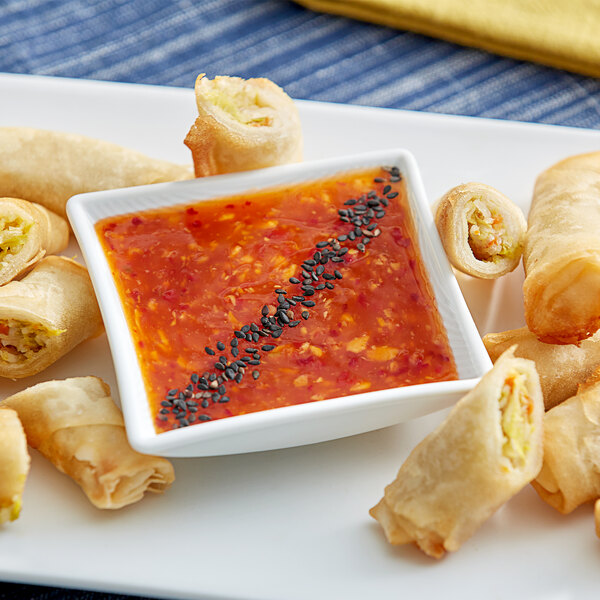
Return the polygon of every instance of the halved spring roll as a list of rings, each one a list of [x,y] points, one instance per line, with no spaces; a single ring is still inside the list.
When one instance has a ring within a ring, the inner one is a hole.
[[[576,394],[578,385],[586,381],[600,365],[600,332],[577,345],[548,344],[541,341],[525,327],[498,333],[490,333],[483,336],[483,341],[492,361],[495,362],[501,354],[511,346],[516,346],[514,355],[534,361],[539,375],[544,399],[545,409],[548,410]]]
[[[104,141],[76,134],[21,127],[0,127],[0,196],[18,197],[40,204],[61,216],[66,216],[66,202],[74,194],[192,178],[191,170],[187,167],[149,157],[141,153]]]
[[[586,383],[582,385],[576,395],[548,411],[544,417],[544,457],[542,469],[532,485],[543,500],[563,514],[569,513],[581,504],[600,498],[600,372],[596,372]]]
[[[67,221],[40,205],[17,198],[0,198],[0,286],[21,275],[47,254],[54,254],[66,248],[69,238],[69,227]]]
[[[17,414],[14,410],[7,408],[0,408],[0,524],[17,519],[20,513],[23,492],[30,465],[30,459],[24,430]]]
[[[524,255],[525,280],[523,285],[525,317],[528,328],[542,340],[549,343],[576,343],[591,336],[600,326],[600,216],[600,152],[567,158],[542,173],[537,179],[529,216]]]
[[[297,108],[291,98],[278,86],[268,79],[262,78],[244,80],[238,77],[217,76],[212,81],[201,74],[197,79],[195,88],[196,100],[199,115],[185,138],[185,143],[192,153],[196,177],[255,169],[301,161],[303,141],[300,121]]]
[[[536,476],[542,464],[542,427],[543,401],[538,377],[533,361],[515,357],[511,348],[500,357],[492,369],[484,375],[476,387],[455,405],[443,423],[414,449],[401,467],[394,482],[387,486],[383,498],[369,513],[382,525],[388,541],[392,544],[416,543],[428,556],[439,558],[447,551],[455,551],[474,533],[485,520]]]
[[[23,279],[11,282],[0,288],[0,377],[21,378],[39,373],[85,340],[98,334],[103,330],[102,320],[88,272],[83,266],[68,258],[56,256],[50,256],[42,259]]]
[[[480,183],[468,183],[457,186],[446,193],[440,200],[435,211],[435,220],[444,248],[451,263],[458,270],[472,276],[489,279],[499,277],[515,269],[519,263],[522,253],[525,233],[527,225],[525,218],[520,208],[498,191],[490,186]]]
[[[163,493],[175,479],[172,464],[164,458],[143,455],[133,450],[127,440],[122,415],[112,399],[109,387],[100,378],[90,376],[41,383],[7,398],[0,404],[16,410],[23,424],[29,445],[38,450],[60,470],[79,484],[89,499],[96,507],[104,509],[116,509],[141,500],[146,492]]]

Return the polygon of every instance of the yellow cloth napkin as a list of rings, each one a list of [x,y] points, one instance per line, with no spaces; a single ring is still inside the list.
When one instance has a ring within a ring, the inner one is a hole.
[[[515,58],[534,61],[583,74],[600,77],[600,0],[295,0],[307,8],[346,16],[396,28],[405,29],[469,46],[476,47]]]

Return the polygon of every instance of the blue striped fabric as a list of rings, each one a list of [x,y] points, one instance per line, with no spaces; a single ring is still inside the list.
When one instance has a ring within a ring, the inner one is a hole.
[[[316,14],[286,0],[68,0],[0,0],[0,72],[48,75],[188,87],[193,87],[197,73],[268,77],[284,87],[295,98],[559,124],[600,129],[600,81],[533,64],[508,59],[426,37],[328,15]],[[121,600],[127,596],[63,590],[3,583],[0,587],[0,600]]]
[[[338,102],[599,128],[600,124],[600,81],[546,67],[505,58],[426,37],[328,15],[313,13],[291,2],[280,0],[208,0],[203,2],[150,0],[99,0],[95,2],[80,0],[5,0],[0,3],[0,71],[192,87],[197,73],[269,77],[284,87],[293,97]]]

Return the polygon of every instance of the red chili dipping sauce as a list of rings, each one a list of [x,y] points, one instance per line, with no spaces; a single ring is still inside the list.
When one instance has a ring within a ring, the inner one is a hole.
[[[250,412],[401,386],[457,379],[455,363],[418,249],[402,176],[396,167],[348,173],[329,179],[192,204],[117,216],[102,220],[96,226],[118,288],[137,351],[158,432]]]

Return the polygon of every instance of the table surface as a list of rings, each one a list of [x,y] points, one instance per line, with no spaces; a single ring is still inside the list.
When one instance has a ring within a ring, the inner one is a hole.
[[[419,35],[313,12],[286,0],[171,0],[98,0],[92,3],[82,0],[6,0],[0,4],[0,72],[45,75],[172,86],[192,88],[197,74],[269,77],[295,98],[553,124],[600,129],[600,81],[547,67],[506,58]],[[6,583],[0,583],[0,600],[121,600],[130,596]]]

